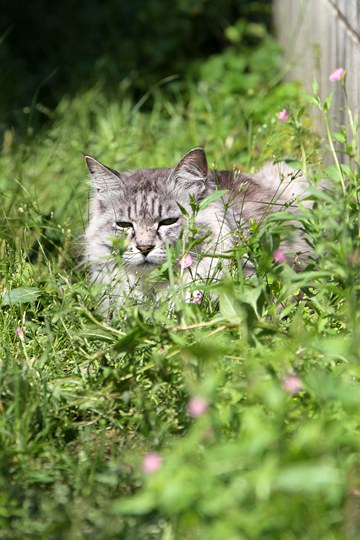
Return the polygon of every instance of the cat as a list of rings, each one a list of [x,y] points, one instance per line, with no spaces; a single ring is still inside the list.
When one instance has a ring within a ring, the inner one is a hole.
[[[187,256],[186,262],[192,265],[187,269],[184,262],[181,275],[184,284],[193,280],[203,282],[214,275],[215,269],[220,276],[226,266],[226,259],[222,260],[221,255],[229,254],[240,237],[238,233],[247,234],[250,220],[262,221],[267,214],[286,208],[292,212],[296,210],[295,200],[306,198],[307,181],[299,171],[294,171],[284,162],[275,164],[269,163],[253,175],[229,171],[209,171],[205,151],[199,147],[191,150],[183,156],[174,168],[142,169],[123,173],[107,167],[92,157],[84,156],[92,179],[93,191],[90,206],[90,219],[85,234],[85,260],[88,264],[93,281],[102,284],[105,288],[102,307],[106,313],[121,306],[125,296],[130,295],[139,299],[155,290],[149,285],[146,278],[151,271],[162,266],[168,259],[167,245],[175,247],[189,225],[188,216],[194,215],[195,236],[203,239]],[[304,258],[309,248],[301,234],[297,232],[294,239],[284,241],[282,247],[289,258],[290,252],[299,259]],[[227,191],[207,204],[201,202],[219,189]],[[254,270],[248,260],[244,265],[244,274],[250,274]],[[155,289],[158,293],[165,283],[160,283]],[[194,204],[198,208],[194,214]]]

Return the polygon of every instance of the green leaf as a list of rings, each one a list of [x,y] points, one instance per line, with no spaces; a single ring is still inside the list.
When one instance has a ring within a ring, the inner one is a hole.
[[[318,85],[317,81],[314,77],[312,84],[312,87],[313,93],[317,95],[318,93],[319,88]]]
[[[137,328],[132,329],[128,334],[118,340],[115,344],[114,349],[120,352],[124,352],[135,349],[137,345],[141,344],[141,338],[143,337],[144,333],[140,327],[135,327]]]
[[[187,219],[189,216],[189,215],[187,211],[181,204],[177,202],[177,204],[183,216],[185,216]]]
[[[342,171],[346,176],[350,176],[352,173],[352,172],[350,168],[347,164],[341,164],[340,166]]]
[[[240,306],[238,301],[234,297],[232,292],[223,292],[220,296],[220,312],[222,317],[226,320],[232,323],[239,324],[244,321],[244,309]]]
[[[279,475],[276,482],[277,489],[283,490],[289,492],[314,492],[325,491],[329,489],[329,485],[334,484],[340,486],[341,482],[339,471],[332,463],[301,463],[291,466],[286,467]]]
[[[306,271],[299,273],[294,273],[292,280],[294,283],[298,283],[299,285],[303,286],[307,284],[311,284],[312,281],[323,279],[331,278],[332,274],[330,271],[318,271],[314,270],[316,271]]]
[[[5,306],[14,305],[33,302],[40,296],[41,292],[39,288],[33,287],[22,287],[14,289],[7,291],[3,294],[1,306]]]
[[[321,103],[318,97],[315,97],[310,94],[305,94],[305,99],[310,103],[314,105],[315,105],[321,109]]]
[[[259,310],[262,306],[262,300],[263,290],[259,287],[248,289],[243,292],[240,298],[241,302],[251,307],[255,314],[258,319],[260,318]]]
[[[340,173],[339,170],[336,165],[332,165],[328,167],[325,170],[326,175],[332,180],[337,181],[339,181],[340,177]],[[340,164],[341,172],[346,176],[352,175],[351,174],[351,170],[349,166],[345,164]]]
[[[218,190],[213,193],[209,195],[199,203],[199,210],[203,210],[204,209],[211,203],[221,198],[226,194],[228,190]]]
[[[339,142],[344,144],[346,141],[346,137],[344,133],[342,132],[333,132],[332,134],[335,139]]]
[[[294,169],[294,172],[302,169],[303,165],[304,164],[300,161],[292,158],[285,158],[283,161],[289,165],[290,167]],[[281,160],[280,160],[276,162],[281,162]]]
[[[110,510],[112,514],[129,514],[138,515],[145,514],[153,510],[155,506],[155,502],[154,498],[150,492],[146,492],[140,494],[137,496],[130,498],[119,499],[113,503]]]
[[[331,92],[326,98],[324,102],[323,109],[326,111],[330,109],[332,101],[333,96],[333,92]]]
[[[311,198],[311,200],[319,201],[323,201],[328,203],[332,205],[334,201],[333,196],[326,191],[312,186],[307,187],[307,191],[309,194]]]
[[[324,172],[325,172],[326,176],[332,180],[339,181],[340,177],[339,176],[339,171],[336,165],[332,165],[328,167],[327,167]]]

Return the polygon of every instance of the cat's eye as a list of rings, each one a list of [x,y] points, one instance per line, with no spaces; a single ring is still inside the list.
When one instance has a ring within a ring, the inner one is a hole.
[[[117,227],[122,228],[132,228],[133,226],[134,225],[130,222],[122,221],[116,221],[115,223]]]
[[[159,222],[159,227],[162,226],[168,226],[176,223],[179,219],[179,217],[174,217],[176,218],[170,218],[163,220]]]

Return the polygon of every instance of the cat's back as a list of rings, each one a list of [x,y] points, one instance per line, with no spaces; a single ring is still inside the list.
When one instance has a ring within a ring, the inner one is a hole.
[[[228,192],[225,198],[234,215],[241,216],[247,222],[251,217],[260,220],[270,212],[274,212],[283,209],[285,205],[292,211],[294,202],[297,198],[303,199],[306,194],[307,182],[300,172],[291,168],[284,162],[278,163],[266,163],[263,167],[253,174],[247,174],[237,170],[231,171],[227,170],[215,171],[211,173],[218,189],[226,189]]]
[[[226,198],[233,203],[242,202],[246,199],[250,199],[263,188],[267,189],[263,186],[261,186],[254,176],[242,172],[237,170],[222,170],[218,171],[215,171],[211,173],[212,178],[215,182],[218,190],[227,190],[228,192]]]

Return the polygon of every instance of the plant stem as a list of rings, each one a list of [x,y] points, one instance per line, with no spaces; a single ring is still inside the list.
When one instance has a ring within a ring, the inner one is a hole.
[[[357,127],[355,123],[351,108],[349,103],[348,98],[345,82],[345,80],[342,80],[342,84],[345,100],[347,114],[348,116],[351,129],[352,138],[354,155],[355,162],[358,163],[358,154],[357,131]]]
[[[329,145],[335,161],[336,167],[338,171],[341,185],[344,197],[346,194],[346,189],[344,180],[343,176],[343,172],[340,165],[335,148],[333,143],[329,122],[327,113],[324,109],[324,112],[323,110],[325,122],[327,135],[329,143]]]

